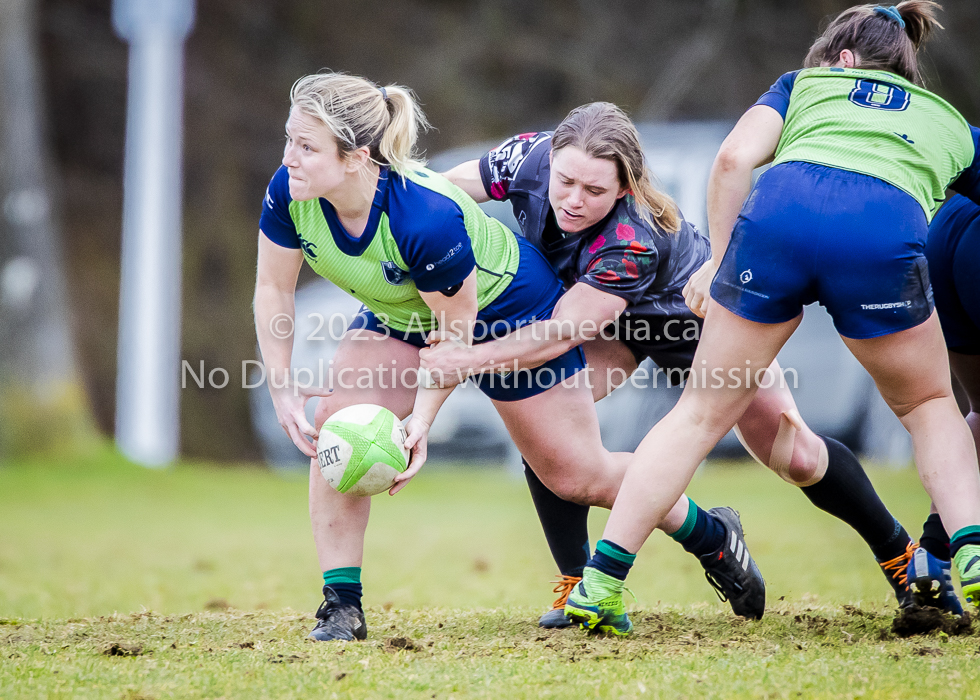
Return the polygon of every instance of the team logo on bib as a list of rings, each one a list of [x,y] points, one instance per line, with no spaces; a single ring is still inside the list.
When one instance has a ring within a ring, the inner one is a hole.
[[[893,111],[904,111],[908,107],[910,99],[909,93],[895,86],[868,80],[857,80],[854,88],[849,95],[849,100],[856,105],[864,108]]]
[[[304,239],[301,234],[297,233],[302,251],[305,255],[312,260],[316,261],[317,257],[316,249],[317,249],[316,244]]]
[[[409,280],[409,272],[398,267],[393,261],[382,261],[381,264],[382,271],[386,282],[392,285],[405,285]]]

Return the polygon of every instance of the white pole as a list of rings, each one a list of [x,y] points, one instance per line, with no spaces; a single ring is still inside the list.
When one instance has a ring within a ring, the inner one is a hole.
[[[119,34],[130,43],[129,82],[126,135],[117,384],[116,438],[119,449],[134,462],[151,467],[165,466],[177,457],[179,438],[179,385],[182,187],[181,176],[183,43],[193,24],[193,0],[113,0],[113,22]]]

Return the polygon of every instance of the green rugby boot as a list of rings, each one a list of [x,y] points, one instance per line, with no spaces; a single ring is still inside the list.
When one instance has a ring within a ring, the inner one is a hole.
[[[959,573],[962,592],[967,602],[975,608],[980,608],[980,545],[968,544],[960,548],[954,558],[957,569]]]
[[[627,615],[623,599],[624,582],[601,572],[591,567],[586,567],[582,579],[569,595],[565,607],[565,616],[574,623],[578,623],[584,629],[590,632],[625,638],[632,630],[633,626]]]

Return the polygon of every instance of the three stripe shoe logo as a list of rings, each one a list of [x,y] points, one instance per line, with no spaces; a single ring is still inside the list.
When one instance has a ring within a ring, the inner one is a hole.
[[[741,564],[743,571],[747,570],[750,557],[747,549],[742,540],[738,538],[736,533],[733,529],[731,532],[731,540],[729,544],[729,548],[734,555],[736,560]]]

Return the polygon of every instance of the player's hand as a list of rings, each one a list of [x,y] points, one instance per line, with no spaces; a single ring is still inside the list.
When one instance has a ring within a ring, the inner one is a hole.
[[[309,458],[316,458],[315,442],[319,436],[318,432],[309,422],[306,417],[305,407],[309,398],[329,395],[331,390],[314,387],[297,387],[289,386],[277,388],[269,386],[277,417],[280,425],[300,451]]]
[[[471,372],[471,364],[474,359],[474,348],[467,345],[456,333],[437,330],[429,333],[425,341],[430,347],[421,349],[419,353],[420,361],[420,372],[424,372],[426,388],[447,388],[454,387],[464,382]]]
[[[423,420],[413,416],[406,425],[407,437],[404,444],[411,454],[409,465],[403,473],[396,477],[394,484],[389,491],[389,495],[394,495],[403,488],[420,470],[427,458],[427,438],[430,425]]]
[[[705,317],[710,296],[710,286],[717,271],[717,267],[713,259],[709,258],[689,279],[683,289],[683,295],[686,303],[693,313],[702,318]]]

